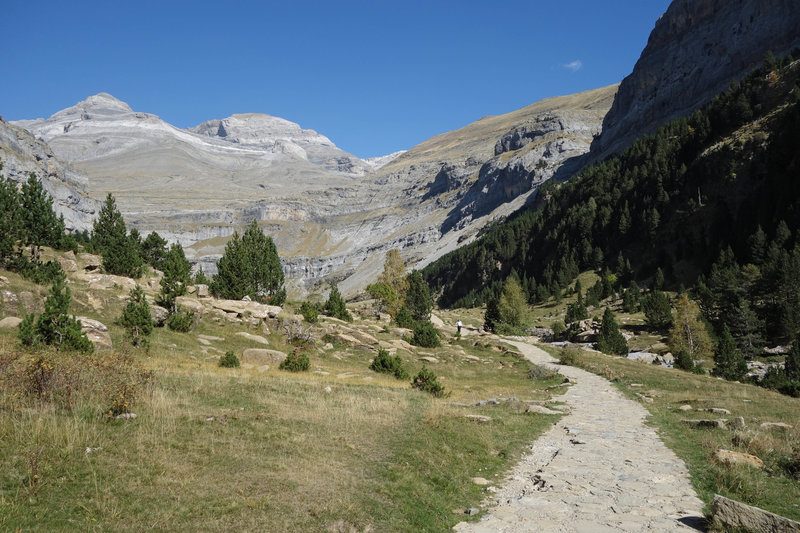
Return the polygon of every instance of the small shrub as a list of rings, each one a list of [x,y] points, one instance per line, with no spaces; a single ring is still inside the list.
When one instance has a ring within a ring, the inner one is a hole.
[[[239,358],[235,355],[233,351],[229,350],[220,358],[219,362],[219,366],[225,368],[236,368],[240,367],[240,363]]]
[[[675,354],[674,361],[674,366],[677,368],[688,371],[692,371],[695,365],[694,361],[688,351],[681,349]]]
[[[279,368],[282,370],[287,370],[293,372],[309,371],[310,367],[310,361],[308,355],[295,349],[293,352],[289,354],[285,360],[281,362]]]
[[[166,323],[171,330],[184,333],[190,331],[193,326],[194,320],[194,312],[183,308],[179,307],[178,312],[171,315],[167,318]]]
[[[304,320],[310,323],[317,323],[318,319],[319,311],[316,305],[308,301],[303,301],[300,308],[300,313],[304,318]]]
[[[408,379],[408,373],[403,367],[402,360],[399,355],[391,356],[387,350],[380,349],[377,356],[374,359],[370,365],[370,369],[376,372],[390,374],[396,378],[402,380]]]
[[[438,377],[424,366],[413,379],[411,383],[412,387],[432,395],[439,398],[446,396],[444,387],[438,382]]]
[[[545,380],[550,379],[558,375],[558,373],[543,366],[535,364],[532,364],[527,376],[528,379],[535,380]]]
[[[20,323],[19,328],[18,337],[24,346],[34,346],[37,342],[37,336],[35,326],[35,314],[31,313],[25,315],[22,322]]]
[[[560,360],[561,364],[571,366],[579,366],[580,362],[580,350],[576,348],[572,347],[568,347],[563,349],[560,356]]]
[[[564,333],[566,328],[563,322],[559,321],[556,321],[551,324],[551,328],[553,332],[554,339],[559,339]]]
[[[33,358],[12,353],[10,358],[6,359],[0,378],[0,390],[10,392],[12,397],[24,402],[30,398],[48,403],[60,409],[71,411],[78,405],[88,407],[96,413],[116,415],[129,411],[152,378],[152,374],[139,367],[132,359],[124,354],[112,353],[99,356],[76,357],[72,354],[44,348]]]
[[[129,292],[129,301],[125,308],[117,323],[125,328],[126,335],[134,346],[141,346],[147,349],[149,344],[147,338],[152,332],[154,325],[153,321],[151,317],[149,305],[145,298],[142,288],[138,284]]]
[[[395,320],[398,326],[402,328],[413,329],[415,325],[415,323],[410,311],[407,307],[403,306],[398,312],[396,316]]]
[[[420,322],[414,326],[414,333],[410,343],[420,347],[432,348],[441,346],[437,330],[436,329],[431,322]]]

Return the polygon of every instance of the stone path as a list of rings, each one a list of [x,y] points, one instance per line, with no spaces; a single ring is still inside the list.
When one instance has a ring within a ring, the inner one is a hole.
[[[637,403],[626,398],[605,379],[577,368],[558,365],[546,352],[527,343],[512,342],[530,361],[557,370],[575,382],[562,397],[572,411],[537,440],[492,498],[497,503],[478,523],[459,523],[453,531],[478,533],[531,531],[574,533],[692,531],[702,523],[703,505],[690,484],[685,464],[662,443],[654,430],[644,424],[647,411]]]

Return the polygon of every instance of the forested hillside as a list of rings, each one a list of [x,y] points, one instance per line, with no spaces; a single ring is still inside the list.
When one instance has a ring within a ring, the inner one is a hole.
[[[619,291],[634,280],[647,286],[660,268],[669,287],[696,285],[708,318],[728,321],[741,346],[760,339],[785,342],[800,331],[800,201],[800,88],[798,82],[800,63],[789,57],[777,61],[768,53],[763,66],[730,87],[700,111],[667,124],[655,134],[639,140],[621,154],[586,168],[565,183],[548,183],[539,190],[541,209],[524,211],[488,231],[481,239],[449,254],[422,271],[443,307],[476,306],[497,295],[508,275],[518,276],[531,302],[539,302],[560,294],[581,270],[594,269],[611,275]]]

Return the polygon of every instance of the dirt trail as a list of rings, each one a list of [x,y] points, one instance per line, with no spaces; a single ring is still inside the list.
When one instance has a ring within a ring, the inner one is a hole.
[[[491,499],[498,502],[479,523],[459,523],[453,531],[482,533],[533,531],[575,533],[691,531],[702,522],[703,503],[692,489],[684,463],[664,445],[656,433],[644,423],[647,412],[641,405],[626,398],[607,380],[577,368],[558,365],[545,351],[523,342],[512,342],[530,361],[559,371],[576,382],[562,397],[572,411],[537,440]]]

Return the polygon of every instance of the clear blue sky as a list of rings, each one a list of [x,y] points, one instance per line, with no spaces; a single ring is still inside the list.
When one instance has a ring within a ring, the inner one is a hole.
[[[487,115],[505,113],[550,96],[573,93],[616,83],[630,73],[658,17],[666,10],[669,0],[451,1],[424,0],[306,1],[55,1],[18,1],[6,2],[0,20],[0,51],[4,68],[0,88],[0,113],[6,120],[45,117],[99,92],[107,92],[130,104],[134,110],[156,114],[173,125],[187,127],[235,113],[258,112],[282,117],[328,136],[337,146],[364,158],[408,148],[442,132],[458,128]]]

